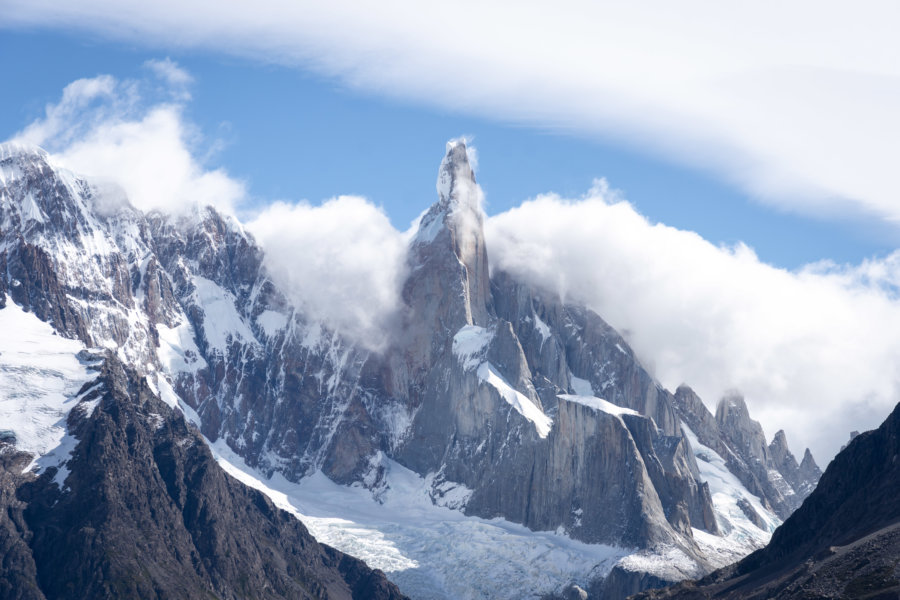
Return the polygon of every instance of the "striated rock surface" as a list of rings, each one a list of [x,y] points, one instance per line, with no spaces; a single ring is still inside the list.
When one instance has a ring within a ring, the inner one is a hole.
[[[783,519],[790,515],[813,490],[821,474],[808,448],[804,456],[805,467],[801,468],[789,448],[784,431],[778,431],[768,446],[760,423],[751,419],[744,398],[737,393],[732,393],[719,401],[715,417],[711,414],[697,395],[687,386],[682,385],[675,391],[675,406],[684,423],[694,432],[701,444],[710,448],[724,458],[729,469],[749,491],[760,498],[764,507],[772,511]],[[748,515],[753,521],[759,517]],[[744,508],[750,514],[751,508]]]

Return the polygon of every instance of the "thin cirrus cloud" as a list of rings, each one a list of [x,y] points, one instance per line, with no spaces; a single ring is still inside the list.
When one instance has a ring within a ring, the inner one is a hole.
[[[820,263],[793,272],[766,265],[747,246],[718,247],[689,232],[649,222],[601,182],[582,197],[569,199],[547,194],[485,220],[486,239],[493,270],[503,269],[536,286],[591,307],[626,335],[643,362],[670,390],[682,382],[692,385],[711,406],[726,389],[739,388],[771,437],[777,428],[785,428],[795,451],[809,445],[822,462],[834,454],[850,430],[875,427],[898,399],[900,384],[900,252],[851,267]],[[223,170],[204,166],[195,126],[184,119],[184,106],[165,93],[156,102],[147,99],[148,82],[101,77],[73,81],[44,115],[17,135],[18,140],[44,144],[57,162],[76,171],[115,180],[139,209],[177,210],[195,200],[240,212],[248,194],[245,185]],[[395,230],[382,210],[363,198],[342,195],[316,206],[305,203],[274,202],[251,216],[247,226],[263,245],[271,273],[299,308],[371,349],[383,347],[400,304],[400,290],[405,274],[405,246],[410,233]],[[355,299],[366,298],[364,311]]]
[[[264,0],[252,3],[162,1],[128,6],[109,0],[89,0],[62,4],[48,0],[9,0],[4,7],[6,26],[46,26],[79,29],[161,45],[205,48],[315,70],[363,89],[502,119],[616,139],[719,174],[755,196],[778,207],[819,216],[859,216],[895,223],[900,219],[900,180],[893,176],[894,158],[900,154],[900,44],[896,31],[900,5],[888,0],[868,0],[852,4],[806,0],[788,3],[767,0],[739,5],[693,0],[682,2],[602,3],[574,0],[553,3],[487,3],[470,1],[425,4],[402,0],[362,4],[345,0],[311,4]]]

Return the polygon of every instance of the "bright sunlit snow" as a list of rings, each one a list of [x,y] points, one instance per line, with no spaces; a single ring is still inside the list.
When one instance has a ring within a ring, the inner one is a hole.
[[[504,599],[538,598],[542,594],[558,590],[572,581],[585,586],[589,578],[605,575],[616,561],[629,551],[606,546],[586,544],[552,532],[535,532],[499,518],[488,520],[466,516],[458,511],[433,505],[430,499],[427,481],[393,461],[384,460],[389,488],[378,504],[366,488],[338,486],[320,473],[305,478],[298,484],[290,483],[277,473],[268,481],[247,466],[220,440],[211,446],[219,463],[226,471],[249,486],[262,490],[280,507],[296,515],[318,540],[364,560],[372,567],[381,569],[414,600],[495,598]]]
[[[224,356],[230,339],[242,340],[258,345],[259,343],[236,309],[234,296],[211,280],[195,275],[194,281],[198,303],[203,307],[205,314],[203,322],[204,335],[211,349],[219,350]]]
[[[560,394],[558,397],[568,401],[584,405],[589,407],[615,416],[628,415],[641,416],[639,412],[635,410],[619,406],[602,399],[594,396],[576,395]]]
[[[471,370],[477,368],[480,364],[484,354],[493,336],[492,330],[473,325],[465,325],[454,336],[452,346],[452,351],[466,370]]]
[[[495,388],[502,398],[526,419],[533,423],[540,437],[548,437],[552,424],[552,419],[546,415],[527,397],[513,388],[495,369],[489,362],[483,362],[479,367],[477,373],[481,380]]]
[[[35,460],[26,468],[57,466],[67,459],[75,442],[67,433],[66,420],[69,413],[78,403],[78,390],[97,374],[75,355],[85,347],[80,342],[63,338],[56,334],[50,325],[39,320],[34,314],[26,312],[8,300],[7,306],[0,311],[0,416],[0,431],[10,431],[15,435],[17,448],[35,455]]]
[[[723,566],[743,557],[768,543],[772,533],[781,523],[777,516],[764,508],[757,497],[750,493],[740,481],[726,467],[725,460],[713,450],[701,444],[695,434],[682,422],[682,427],[692,447],[700,473],[700,480],[709,483],[716,520],[725,537],[714,536],[696,529],[693,530],[695,540],[714,565]],[[767,530],[763,531],[749,520],[737,504],[740,499],[747,501],[766,524]]]

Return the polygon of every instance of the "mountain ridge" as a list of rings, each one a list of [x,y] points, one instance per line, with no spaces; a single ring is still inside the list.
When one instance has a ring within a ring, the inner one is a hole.
[[[451,144],[438,172],[438,201],[423,215],[409,248],[410,274],[403,287],[404,322],[388,350],[378,353],[359,347],[301,314],[267,273],[263,252],[237,222],[206,206],[178,217],[157,213],[143,215],[126,205],[110,210],[87,181],[53,168],[45,153],[0,152],[4,176],[0,199],[3,212],[0,293],[88,345],[112,348],[127,363],[141,366],[151,383],[188,414],[196,412],[196,423],[211,441],[222,439],[251,466],[267,476],[277,472],[294,482],[319,469],[338,483],[365,485],[376,496],[386,480],[377,456],[389,456],[431,480],[433,499],[454,487],[472,491],[458,507],[469,515],[505,518],[537,530],[561,531],[581,541],[625,546],[648,552],[671,546],[703,573],[722,560],[707,557],[694,531],[720,536],[753,521],[759,540],[767,536],[766,510],[785,515],[810,485],[770,463],[764,437],[759,452],[745,456],[734,441],[750,424],[745,408],[736,421],[716,420],[695,394],[666,392],[643,367],[624,339],[595,313],[514,280],[508,273],[491,273],[481,224],[480,193],[462,143]],[[700,470],[710,469],[683,429],[682,422],[693,430],[759,502],[743,512],[722,512]],[[778,456],[790,466],[789,451],[778,443]],[[788,487],[778,488],[769,472],[773,470]],[[762,432],[752,428],[750,437],[757,443]]]

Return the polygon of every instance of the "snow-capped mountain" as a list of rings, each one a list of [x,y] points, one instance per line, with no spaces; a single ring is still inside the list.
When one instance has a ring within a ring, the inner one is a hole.
[[[191,208],[183,214],[141,213],[110,192],[57,167],[41,150],[3,144],[0,154],[0,306],[33,314],[63,337],[110,352],[145,378],[153,393],[188,416],[206,437],[222,465],[281,500],[311,525],[311,512],[357,524],[356,529],[321,522],[315,532],[334,545],[378,562],[369,532],[406,541],[444,517],[448,539],[473,526],[488,540],[496,539],[490,524],[512,532],[540,548],[595,557],[592,564],[511,579],[489,596],[510,597],[555,592],[571,581],[614,597],[651,585],[702,574],[763,545],[774,528],[811,492],[820,474],[809,452],[799,466],[780,431],[769,445],[740,397],[723,398],[714,417],[689,387],[667,392],[648,374],[623,338],[595,313],[490,269],[478,189],[463,143],[451,143],[438,171],[438,200],[422,216],[408,247],[409,275],[403,286],[403,310],[384,352],[369,351],[303,315],[268,273],[263,252],[237,221],[208,207]],[[484,596],[485,574],[473,566],[460,583],[449,574],[468,549],[460,548],[392,547],[402,557],[377,565],[417,597]],[[354,486],[345,508],[317,504],[309,482]],[[422,524],[395,517],[402,488],[442,513],[421,506]],[[526,573],[542,562],[522,550],[521,564]],[[21,447],[41,457],[53,448]],[[15,408],[17,399],[6,395],[0,407]],[[360,509],[358,491],[372,507]],[[15,421],[10,440],[22,437]]]

